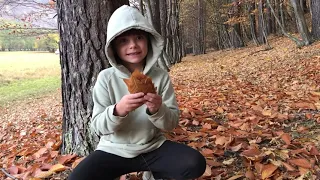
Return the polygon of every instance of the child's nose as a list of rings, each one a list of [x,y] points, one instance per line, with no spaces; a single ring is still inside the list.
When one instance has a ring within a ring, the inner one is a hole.
[[[129,43],[130,48],[136,47],[137,43],[136,40],[132,39],[131,41],[130,39],[130,45]]]

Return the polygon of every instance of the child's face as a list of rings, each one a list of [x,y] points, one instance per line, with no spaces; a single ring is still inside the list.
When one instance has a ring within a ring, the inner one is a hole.
[[[148,52],[148,40],[147,35],[144,31],[138,30],[130,30],[126,32],[125,32],[114,39],[114,47],[117,54],[124,64],[133,65],[143,67],[145,60],[145,58]]]

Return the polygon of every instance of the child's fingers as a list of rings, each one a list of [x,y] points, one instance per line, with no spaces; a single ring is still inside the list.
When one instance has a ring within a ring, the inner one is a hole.
[[[146,102],[147,101],[143,98],[138,98],[136,99],[132,99],[128,100],[128,103],[131,104],[138,104],[142,103],[142,104]]]
[[[138,93],[132,94],[129,95],[130,99],[135,99],[142,98],[145,94],[142,92]]]

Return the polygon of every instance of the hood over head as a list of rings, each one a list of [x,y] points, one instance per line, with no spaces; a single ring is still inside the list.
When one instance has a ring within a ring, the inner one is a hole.
[[[110,18],[108,23],[107,32],[107,42],[105,48],[105,52],[110,64],[117,69],[126,77],[130,76],[131,74],[127,68],[117,62],[115,55],[116,52],[114,52],[112,46],[112,42],[116,37],[125,32],[129,30],[134,29],[143,30],[149,34],[148,40],[149,39],[151,45],[148,49],[148,53],[146,59],[146,64],[143,71],[144,74],[147,74],[151,68],[155,64],[162,52],[163,48],[163,38],[154,28],[142,14],[136,8],[125,5],[123,5],[115,11]]]

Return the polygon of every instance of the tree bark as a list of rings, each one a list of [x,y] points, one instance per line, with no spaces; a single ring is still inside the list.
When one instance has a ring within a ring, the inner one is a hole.
[[[292,5],[293,6],[296,19],[297,23],[298,30],[301,37],[304,43],[304,45],[308,45],[312,43],[311,35],[308,29],[304,15],[304,13],[301,7],[299,2],[296,1],[298,0],[290,0]]]
[[[143,1],[143,0],[139,0],[139,10],[144,17],[144,9],[143,6],[144,8]]]
[[[264,34],[264,30],[263,23],[264,25],[263,10],[263,0],[259,0],[258,7],[258,13],[259,11],[258,20],[258,40],[260,44],[261,44],[265,43]]]
[[[63,114],[63,131],[61,153],[75,153],[79,155],[86,155],[94,150],[98,141],[98,137],[92,135],[89,126],[93,106],[92,97],[92,89],[96,80],[97,74],[103,69],[109,67],[109,65],[105,55],[104,48],[106,41],[107,22],[113,11],[117,8],[124,4],[129,4],[127,0],[108,1],[92,0],[88,1],[84,0],[71,1],[57,0],[57,6],[58,24],[60,36],[60,58],[62,77],[62,92]]]
[[[194,51],[195,55],[204,54],[205,52],[205,39],[204,34],[205,36],[204,30],[205,32],[204,23],[204,15],[205,17],[204,10],[204,3],[206,3],[202,0],[197,0],[197,23],[198,27],[195,35],[196,35]]]
[[[318,0],[311,0],[311,4],[310,8],[311,6],[312,16],[312,29],[311,33],[314,39],[318,39],[319,41],[320,37],[320,1]]]
[[[152,12],[151,16],[152,20],[152,23],[156,31],[161,34],[161,26],[160,11],[160,7],[159,0],[152,0],[151,2],[150,0],[150,5]]]

